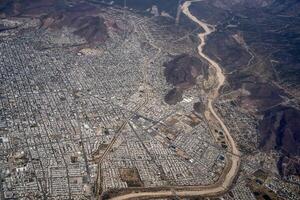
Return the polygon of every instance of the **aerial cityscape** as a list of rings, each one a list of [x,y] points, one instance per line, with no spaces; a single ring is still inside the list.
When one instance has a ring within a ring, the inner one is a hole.
[[[0,189],[0,200],[125,200],[129,199],[192,200],[300,200],[300,0],[294,0],[66,0],[0,0]]]

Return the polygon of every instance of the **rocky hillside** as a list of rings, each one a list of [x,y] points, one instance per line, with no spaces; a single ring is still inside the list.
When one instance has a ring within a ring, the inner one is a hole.
[[[261,147],[267,150],[271,149],[280,151],[291,156],[300,156],[300,125],[299,121],[300,117],[300,112],[293,108],[280,106],[275,109],[266,112],[264,117],[260,124],[259,128],[262,134]]]
[[[60,30],[64,27],[72,28],[74,34],[79,36],[83,38],[90,44],[100,43],[105,41],[108,37],[107,28],[104,20],[99,14],[99,10],[95,7],[83,2],[82,3],[66,4],[62,1],[58,0],[52,0],[48,1],[44,0],[35,0],[13,1],[5,0],[0,2],[0,17],[4,18],[7,17],[12,17],[16,16],[21,17],[31,17],[40,19],[41,23],[41,28],[45,28],[51,30]]]
[[[273,3],[275,1],[273,0],[212,0],[211,3],[215,6],[224,9],[230,9],[241,6],[246,7],[265,7]]]
[[[205,50],[212,58],[220,63],[227,74],[227,80],[230,86],[229,90],[238,91],[240,88],[248,92],[241,94],[236,100],[239,104],[239,106],[251,112],[256,111],[258,116],[263,116],[259,123],[260,140],[260,148],[265,151],[275,150],[281,153],[282,157],[278,163],[278,169],[282,175],[298,174],[300,163],[296,162],[299,158],[300,116],[300,61],[299,57],[300,49],[300,22],[299,18],[300,14],[300,1],[296,0],[214,0],[210,1],[203,1],[192,4],[191,9],[193,14],[209,23],[217,25],[217,30],[208,40]]]
[[[164,74],[168,83],[175,87],[166,95],[165,100],[167,104],[173,105],[182,100],[182,95],[184,90],[187,90],[196,84],[197,77],[201,75],[206,79],[208,75],[208,68],[207,64],[202,62],[199,58],[185,54],[176,57],[171,61],[164,64],[165,69]]]

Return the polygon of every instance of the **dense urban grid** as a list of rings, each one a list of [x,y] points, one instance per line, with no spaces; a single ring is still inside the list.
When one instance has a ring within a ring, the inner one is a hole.
[[[207,92],[213,87],[215,80],[213,70],[209,69],[209,77],[199,76],[196,84],[184,92],[182,101],[175,105],[169,105],[164,102],[164,96],[172,87],[166,80],[164,73],[164,64],[179,55],[186,54],[198,57],[205,63],[197,54],[197,39],[196,34],[200,30],[195,26],[174,28],[174,21],[167,17],[142,15],[132,11],[111,7],[101,10],[102,17],[107,21],[116,23],[119,29],[108,28],[109,39],[103,44],[85,48],[86,40],[72,34],[70,28],[59,30],[36,29],[39,23],[36,19],[25,18],[3,19],[0,22],[8,27],[18,24],[17,28],[0,32],[0,157],[0,199],[93,199],[102,198],[114,191],[122,193],[122,189],[154,188],[180,186],[211,185],[218,181],[226,167],[227,157],[230,153],[221,127],[216,123],[208,122],[204,112],[196,112],[192,106],[197,102],[207,103]],[[243,156],[239,177],[229,193],[223,195],[223,199],[255,199],[251,190],[256,187],[262,187],[283,197],[290,199],[297,199],[299,194],[294,185],[280,181],[275,174],[277,152],[272,156],[257,151],[254,156]],[[257,142],[256,123],[252,116],[235,106],[235,102],[224,96],[214,103],[216,108],[230,129],[243,154],[256,149]],[[292,180],[299,183],[299,179]]]

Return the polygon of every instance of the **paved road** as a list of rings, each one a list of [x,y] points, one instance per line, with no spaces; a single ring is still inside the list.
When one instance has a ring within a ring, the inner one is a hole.
[[[200,43],[198,47],[198,51],[199,55],[205,59],[214,69],[218,80],[218,84],[212,92],[209,98],[208,103],[208,109],[213,118],[217,121],[223,130],[230,153],[227,156],[227,164],[224,171],[219,180],[215,183],[211,185],[207,186],[194,186],[170,187],[170,189],[163,189],[160,191],[155,191],[151,192],[151,188],[148,188],[147,191],[141,192],[135,189],[135,193],[126,194],[122,195],[112,198],[112,200],[119,200],[145,198],[163,197],[167,197],[174,196],[174,192],[178,196],[185,196],[185,197],[206,195],[208,196],[220,194],[227,191],[231,186],[236,176],[239,169],[240,163],[240,153],[228,129],[221,118],[217,114],[213,107],[213,102],[219,95],[219,90],[223,85],[225,81],[225,77],[218,63],[213,60],[203,53],[203,48],[205,45],[207,36],[215,31],[215,27],[200,20],[190,13],[189,8],[192,2],[201,1],[203,0],[197,0],[195,1],[187,1],[183,4],[182,8],[182,12],[193,21],[203,28],[204,32],[199,34]]]
[[[144,32],[145,35],[149,41],[150,45],[157,49],[157,53],[152,58],[148,59],[145,60],[143,71],[143,83],[145,91],[145,95],[144,99],[134,110],[130,116],[126,118],[116,132],[114,137],[108,146],[105,150],[100,159],[99,159],[97,171],[96,184],[97,198],[99,198],[98,195],[100,195],[102,188],[102,184],[101,186],[102,181],[101,172],[101,165],[111,150],[112,150],[113,146],[120,136],[123,130],[135,114],[137,113],[148,103],[151,93],[149,90],[148,85],[149,78],[148,77],[147,68],[150,64],[153,61],[158,57],[161,52],[161,48],[158,47],[153,44],[151,40],[147,37],[146,33]]]

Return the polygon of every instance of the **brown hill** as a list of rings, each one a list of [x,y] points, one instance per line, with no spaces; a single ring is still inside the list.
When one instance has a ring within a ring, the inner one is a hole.
[[[168,83],[173,85],[175,88],[171,90],[166,94],[165,98],[165,102],[171,105],[174,105],[179,102],[182,101],[182,97],[184,90],[187,90],[196,84],[196,80],[199,75],[203,75],[206,79],[208,76],[208,68],[207,64],[202,62],[199,58],[185,54],[183,54],[176,57],[171,61],[164,64],[165,69],[164,74]]]
[[[54,11],[42,17],[42,27],[46,28],[50,28],[55,30],[59,30],[63,27],[69,27],[74,29],[73,33],[85,39],[89,44],[104,42],[108,37],[107,29],[104,18],[98,16],[99,12],[96,7],[90,5],[86,3],[78,3],[71,6],[73,7],[65,6],[60,6],[58,11]]]
[[[279,160],[277,164],[279,171],[280,175],[286,177],[292,175],[299,175],[300,173],[300,161],[292,157],[284,156],[282,156]]]
[[[165,68],[164,74],[166,78],[167,82],[179,88],[186,89],[190,88],[192,86],[196,83],[196,78],[201,74],[207,77],[207,65],[200,60],[199,58],[195,57],[185,54],[176,57],[172,60],[169,62],[164,64]]]
[[[223,68],[230,86],[227,92],[234,91],[242,91],[238,99],[239,105],[253,113],[257,112],[261,115],[263,115],[263,119],[260,123],[259,129],[261,138],[260,147],[265,151],[274,150],[280,152],[283,156],[280,162],[278,162],[278,170],[284,175],[291,173],[299,173],[299,163],[290,161],[299,159],[300,111],[292,107],[289,102],[293,102],[299,106],[300,98],[300,62],[299,55],[300,21],[298,20],[300,15],[300,0],[212,0],[210,1],[203,1],[192,4],[191,8],[191,12],[199,18],[217,26],[217,31],[210,35],[205,46],[205,52],[212,58],[221,64]],[[285,106],[278,106],[283,103]]]
[[[55,0],[17,0],[13,1],[9,0],[3,0],[1,1],[0,2],[0,16],[6,17],[7,16],[23,16],[27,15],[31,16],[44,14],[47,13],[56,8],[57,10],[57,5],[61,5],[61,1]]]
[[[225,9],[230,9],[233,7],[241,6],[246,7],[252,8],[263,7],[267,6],[274,2],[274,0],[212,0],[211,2],[217,7],[219,7]]]
[[[259,129],[261,133],[262,138],[260,146],[266,150],[277,150],[282,152],[288,155],[295,156],[300,156],[300,122],[299,124],[300,116],[300,111],[292,107],[278,106],[277,108],[266,112],[263,119],[259,125]]]
[[[300,175],[300,162],[296,160],[300,155],[300,111],[291,107],[279,106],[267,112],[266,112],[262,120],[259,125],[259,130],[261,134],[262,139],[261,140],[260,146],[263,150],[267,151],[274,150],[281,152],[282,156],[277,164],[280,174],[284,176],[295,175]]]
[[[165,102],[170,105],[175,105],[179,102],[183,100],[182,97],[183,92],[180,89],[174,88],[168,92],[165,97]]]
[[[79,13],[67,12],[65,13],[52,13],[51,15],[47,16],[42,19],[43,24],[42,27],[46,28],[50,28],[55,30],[59,30],[63,27],[70,27],[74,29],[73,33],[81,37],[86,39],[86,41],[90,43],[97,42],[101,42],[105,41],[108,37],[107,29],[105,23],[104,19],[98,16],[80,15]]]
[[[105,19],[98,15],[101,14],[101,10],[96,7],[89,4],[73,1],[72,4],[65,4],[64,1],[54,0],[35,0],[13,1],[5,0],[0,3],[0,16],[5,17],[11,16],[30,17],[39,18],[42,23],[42,28],[46,28],[52,30],[59,30],[65,27],[69,27],[73,29],[73,33],[85,39],[89,44],[100,43],[104,41],[108,38],[107,28],[105,24]]]

